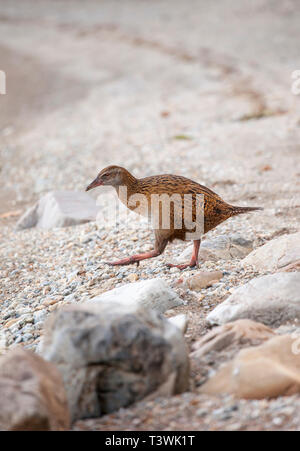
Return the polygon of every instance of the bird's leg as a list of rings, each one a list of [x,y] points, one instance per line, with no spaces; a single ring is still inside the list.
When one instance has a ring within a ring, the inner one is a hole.
[[[171,268],[171,267],[175,267],[180,269],[182,270],[188,268],[186,267],[190,267],[192,268],[196,266],[198,266],[199,261],[198,258],[201,241],[200,239],[198,240],[194,240],[193,245],[194,243],[193,251],[190,262],[186,264],[168,264],[167,266]]]
[[[155,257],[161,254],[157,251],[152,249],[152,251],[134,255],[133,256],[121,259],[114,262],[105,262],[108,264],[112,266],[125,265],[134,264],[132,263],[137,263],[137,264],[142,260]]]
[[[155,236],[155,246],[154,250],[147,252],[139,254],[134,255],[114,262],[105,262],[108,264],[114,266],[123,265],[127,265],[135,263],[139,264],[140,261],[158,256],[163,253],[164,250],[169,240],[165,239],[161,239],[156,231]]]

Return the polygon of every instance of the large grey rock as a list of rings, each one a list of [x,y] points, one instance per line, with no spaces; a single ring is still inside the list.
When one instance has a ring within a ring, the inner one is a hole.
[[[253,242],[245,239],[241,235],[237,234],[233,234],[231,235],[220,235],[216,237],[205,239],[201,244],[200,248],[199,257],[200,261],[217,261],[221,259],[228,260],[235,258],[242,258],[249,254],[253,249]],[[193,244],[184,250],[176,259],[176,263],[181,263],[185,262],[189,260],[192,254],[193,248]]]
[[[184,303],[170,287],[166,283],[163,279],[156,278],[154,279],[150,279],[128,284],[122,286],[106,292],[99,296],[97,296],[86,302],[99,303],[105,302],[122,304],[125,306],[133,305],[137,304],[143,307],[151,309],[163,314],[167,310],[181,305]]]
[[[259,277],[236,289],[228,299],[216,307],[207,317],[207,321],[211,324],[215,324],[219,325],[239,319],[247,318],[272,326],[278,326],[289,320],[300,319],[300,273],[278,273]]]
[[[61,430],[68,429],[70,425],[70,417],[68,408],[66,395],[61,376],[53,364],[45,361],[40,357],[33,353],[19,348],[8,353],[0,358],[0,430]]]
[[[49,318],[41,348],[41,354],[48,360],[56,364],[63,377],[67,392],[72,418],[76,419],[99,416],[127,406],[152,394],[171,395],[188,390],[189,362],[183,336],[179,328],[153,310],[143,309],[135,304],[127,305],[107,302],[93,303],[67,307],[56,312]]]
[[[84,192],[62,191],[53,191],[44,196],[21,217],[16,226],[17,230],[35,227],[46,229],[57,227],[65,227],[73,225],[85,223],[91,221],[95,221],[99,209],[94,199]]]
[[[268,271],[285,270],[289,266],[300,260],[300,232],[293,234],[280,236],[280,237],[269,242],[250,253],[242,262],[243,266],[252,265],[257,271]]]

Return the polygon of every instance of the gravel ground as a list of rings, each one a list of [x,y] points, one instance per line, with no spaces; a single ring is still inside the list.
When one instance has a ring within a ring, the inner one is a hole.
[[[2,347],[23,342],[29,347],[36,347],[43,327],[43,323],[48,313],[65,304],[84,301],[108,290],[133,281],[158,277],[164,278],[186,301],[186,306],[174,309],[170,314],[185,312],[190,316],[190,320],[196,328],[200,329],[206,314],[228,295],[233,288],[249,280],[256,275],[252,270],[240,268],[239,259],[232,261],[204,262],[200,268],[204,270],[220,269],[226,273],[220,282],[198,293],[183,289],[176,283],[181,276],[186,274],[191,275],[197,273],[196,269],[181,271],[176,268],[170,270],[166,264],[184,249],[185,244],[170,245],[163,256],[152,260],[141,262],[140,266],[111,267],[102,262],[116,259],[116,254],[125,255],[133,251],[140,252],[150,250],[152,238],[150,231],[137,229],[128,237],[128,229],[125,223],[109,231],[99,229],[97,224],[88,224],[80,226],[49,231],[32,230],[16,233],[5,234],[5,240],[0,243],[0,252],[5,254],[5,267],[1,269],[2,283],[0,321],[2,337]],[[226,233],[227,226],[218,228]],[[191,336],[197,338],[197,333]]]
[[[295,396],[269,401],[264,400],[256,401],[236,400],[227,396],[217,398],[191,393],[186,393],[180,396],[176,396],[169,400],[159,398],[153,401],[139,403],[131,409],[122,409],[115,414],[105,416],[100,419],[80,421],[76,423],[74,430],[97,430],[112,431],[123,430],[188,431],[216,431],[224,430],[229,431],[262,430],[299,430],[300,412],[300,398]]]
[[[187,246],[183,243],[170,244],[163,256],[141,263],[139,267],[111,268],[102,262],[149,249],[152,244],[152,234],[135,220],[108,227],[99,222],[64,229],[15,231],[15,222],[28,206],[49,190],[56,189],[82,190],[106,164],[121,164],[139,176],[168,172],[185,175],[207,185],[232,204],[264,206],[264,212],[233,218],[210,233],[210,237],[237,232],[257,246],[281,234],[299,231],[300,207],[300,98],[291,94],[291,74],[298,59],[295,42],[299,41],[299,4],[295,1],[278,1],[256,0],[247,6],[228,0],[217,6],[208,2],[192,0],[189,7],[178,1],[158,1],[154,9],[146,1],[102,1],[72,2],[72,9],[67,1],[40,1],[4,2],[0,12],[1,69],[7,71],[7,95],[0,98],[0,158],[1,180],[0,203],[0,351],[16,345],[36,349],[43,332],[43,324],[49,313],[62,305],[79,302],[125,283],[155,277],[163,277],[187,303],[167,314],[186,313],[190,319],[186,337],[189,345],[206,331],[205,318],[208,312],[225,299],[233,288],[246,282],[259,274],[241,268],[239,259],[202,263],[201,269],[226,271],[219,283],[196,294],[176,285],[181,273],[176,269],[169,270],[165,265]],[[300,429],[299,396],[269,401],[234,401],[229,398],[212,399],[194,392],[164,400],[142,403],[99,420],[78,422],[74,429],[194,429]],[[105,197],[100,190],[91,196]],[[197,270],[185,270],[192,275]]]

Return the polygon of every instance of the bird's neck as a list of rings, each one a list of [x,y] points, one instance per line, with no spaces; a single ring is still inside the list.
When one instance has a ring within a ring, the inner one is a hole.
[[[139,179],[138,179],[132,175],[129,171],[125,170],[124,169],[124,173],[122,175],[122,179],[121,183],[116,186],[115,187],[118,197],[120,198],[124,196],[125,193],[128,197],[138,192],[139,183]]]

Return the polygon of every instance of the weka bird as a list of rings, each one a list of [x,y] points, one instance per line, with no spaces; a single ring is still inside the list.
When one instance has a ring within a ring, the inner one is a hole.
[[[236,215],[262,209],[258,207],[241,207],[233,206],[227,203],[211,190],[185,177],[167,174],[154,176],[138,179],[125,169],[118,166],[110,166],[103,169],[92,183],[87,187],[86,191],[102,185],[109,185],[115,188],[119,198],[128,208],[157,222],[154,227],[155,237],[155,243],[154,250],[122,259],[108,264],[115,265],[124,265],[138,263],[142,260],[158,256],[163,253],[167,244],[175,239],[185,240],[193,239],[194,247],[190,263],[178,265],[170,264],[169,267],[176,267],[183,269],[189,266],[193,267],[198,265],[198,257],[201,240],[201,235],[208,232],[227,219]],[[174,201],[166,211],[169,216],[168,226],[166,228],[162,213],[162,204],[152,201],[156,194],[160,199],[164,194]],[[201,234],[193,235],[197,227],[201,223]],[[180,226],[176,225],[179,219]],[[199,216],[199,210],[203,212]],[[190,220],[186,221],[188,215]]]

